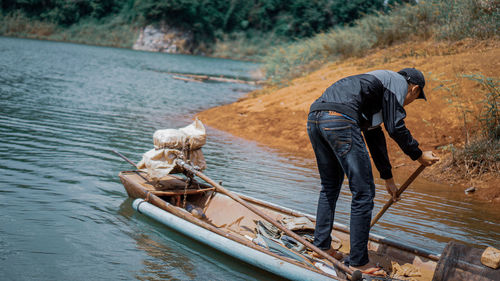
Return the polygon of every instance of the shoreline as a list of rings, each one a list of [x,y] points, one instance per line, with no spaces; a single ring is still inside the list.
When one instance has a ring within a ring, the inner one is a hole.
[[[315,159],[307,134],[305,122],[310,104],[330,85],[343,77],[379,69],[398,70],[405,67],[417,67],[423,71],[427,81],[426,90],[428,101],[417,101],[405,108],[407,112],[406,125],[421,145],[422,150],[432,150],[441,157],[441,163],[449,153],[442,148],[450,144],[459,145],[465,141],[464,127],[456,108],[449,102],[450,92],[457,93],[462,102],[468,106],[474,106],[480,98],[479,93],[480,87],[469,79],[463,77],[463,74],[480,73],[488,77],[498,77],[500,66],[500,42],[493,40],[481,41],[466,40],[447,44],[428,41],[412,45],[408,43],[374,51],[369,55],[362,58],[352,58],[325,65],[321,69],[310,74],[290,81],[289,85],[283,88],[268,86],[247,94],[237,102],[212,108],[196,114],[206,125],[225,131],[236,136],[259,143],[296,156]],[[422,174],[425,179],[436,183],[457,185],[462,188],[460,192],[473,185],[478,190],[472,195],[482,200],[500,204],[500,180],[496,173],[489,173],[479,178],[465,179],[452,171],[444,172],[435,165],[426,169]],[[389,155],[395,176],[409,175],[419,164],[404,155],[395,142],[386,135]],[[378,171],[374,170],[374,176],[379,177]]]

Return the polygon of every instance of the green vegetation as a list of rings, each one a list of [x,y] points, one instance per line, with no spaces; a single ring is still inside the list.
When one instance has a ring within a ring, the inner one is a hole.
[[[277,46],[284,46],[290,43],[290,39],[279,36],[271,32],[249,31],[251,32],[235,32],[228,34],[224,34],[220,39],[216,39],[215,43],[211,48],[211,55],[217,57],[237,59],[241,60],[260,61],[274,48]]]
[[[461,148],[450,147],[453,155],[442,165],[448,169],[453,169],[457,174],[461,174],[463,178],[470,179],[475,177],[479,177],[486,173],[492,173],[500,175],[500,141],[496,140],[487,140],[483,138],[478,138]]]
[[[384,4],[385,0],[354,0],[350,1],[332,0],[203,0],[171,0],[167,1],[149,0],[91,0],[87,1],[77,0],[5,0],[0,3],[0,35],[16,36],[82,42],[93,44],[129,47],[136,37],[138,28],[146,25],[164,22],[172,26],[193,32],[200,50],[222,56],[234,57],[238,53],[240,58],[254,59],[266,54],[274,46],[309,37],[338,25],[349,24],[365,15],[387,10],[391,7]],[[413,0],[389,0],[389,4],[411,1]]]
[[[3,0],[0,5],[0,35],[27,37],[122,47],[131,47],[141,26],[164,22],[173,26],[194,32],[195,38],[195,51],[215,56],[264,61],[266,74],[270,82],[278,84],[316,69],[322,64],[341,58],[364,55],[372,48],[388,46],[400,42],[433,38],[440,40],[457,40],[468,37],[484,39],[499,36],[500,24],[500,3],[494,0],[435,0],[419,1],[417,5],[413,0],[354,0],[350,1],[332,0],[202,0],[171,0],[167,1],[149,0],[93,0],[89,1],[73,0]]]
[[[388,13],[382,12],[364,17],[351,26],[337,27],[328,32],[319,34],[314,37],[276,48],[264,58],[266,73],[272,83],[279,83],[304,74],[319,67],[323,64],[341,58],[365,55],[371,48],[388,46],[395,43],[411,40],[424,40],[430,38],[441,40],[457,40],[469,37],[482,39],[500,36],[500,5],[498,1],[490,0],[479,1],[475,0],[430,0],[428,1],[421,1],[416,5],[404,5]]]
[[[468,111],[481,125],[477,130],[474,138],[470,141],[466,140],[463,148],[458,148],[452,145],[446,148],[452,152],[452,157],[444,163],[444,167],[448,169],[451,168],[456,169],[466,178],[479,177],[488,172],[494,173],[500,175],[500,113],[499,109],[500,97],[500,79],[487,77],[479,74],[463,76],[478,82],[482,89],[483,99],[480,103],[480,107],[479,111]]]
[[[138,27],[125,21],[120,17],[112,17],[100,19],[88,18],[80,20],[79,22],[66,27],[57,24],[52,22],[30,18],[20,11],[7,14],[0,14],[0,35],[27,38],[52,40],[95,45],[119,47],[124,48],[131,48],[138,35]]]
[[[326,30],[334,25],[348,23],[359,18],[363,15],[386,8],[383,0],[355,0],[347,2],[338,0],[317,0],[313,1],[305,0],[256,0],[252,1],[242,0],[171,0],[167,1],[149,0],[102,0],[80,1],[52,0],[8,0],[2,2],[1,8],[4,13],[10,13],[16,11],[21,11],[29,18],[55,23],[62,26],[69,26],[87,18],[102,19],[112,15],[121,15],[132,21],[138,21],[145,23],[164,21],[172,25],[189,29],[199,36],[214,39],[219,32],[228,33],[236,31],[257,30],[264,32],[272,32],[279,36],[300,38],[314,35],[315,33]]]
[[[499,109],[500,97],[500,79],[496,78],[486,77],[479,74],[473,75],[467,75],[463,76],[475,81],[476,81],[480,84],[482,88],[484,93],[484,97],[481,103],[482,106],[477,118],[482,125],[481,129],[482,128],[481,132],[484,137],[493,140],[500,140],[500,113]]]

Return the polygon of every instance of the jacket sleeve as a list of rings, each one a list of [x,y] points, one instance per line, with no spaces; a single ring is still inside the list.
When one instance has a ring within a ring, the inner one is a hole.
[[[384,93],[382,108],[383,119],[385,128],[391,138],[395,140],[404,153],[408,155],[412,160],[416,160],[422,155],[422,151],[419,148],[419,144],[412,136],[410,132],[405,126],[404,119],[406,117],[406,113],[402,105],[400,105],[396,98],[395,94],[388,90],[387,89]]]
[[[388,155],[387,150],[386,142],[384,134],[380,126],[370,130],[364,130],[363,133],[375,165],[380,174],[381,179],[388,179],[392,178],[392,174],[391,169],[392,169]]]

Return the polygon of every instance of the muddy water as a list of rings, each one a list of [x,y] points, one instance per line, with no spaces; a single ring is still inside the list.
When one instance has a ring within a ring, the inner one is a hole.
[[[119,171],[130,169],[129,165],[109,152],[114,148],[136,161],[152,146],[151,136],[156,129],[185,126],[195,112],[220,104],[233,101],[252,88],[242,85],[214,83],[187,83],[174,79],[164,72],[183,72],[246,77],[256,68],[256,64],[191,56],[172,55],[40,41],[0,38],[0,280],[155,280],[166,279],[189,280],[254,280],[271,279],[275,277],[197,243],[135,212],[117,176]],[[290,157],[214,130],[209,130],[209,140],[204,151],[209,167],[208,175],[223,183],[227,188],[313,214],[320,185],[312,161]],[[401,202],[384,217],[373,231],[404,242],[439,252],[450,239],[478,245],[499,246],[499,216],[489,205],[476,203],[449,188],[420,182],[407,191],[408,199]],[[348,223],[349,193],[345,188],[340,199],[338,221]],[[377,207],[387,198],[381,186],[378,186]]]
[[[402,199],[391,207],[373,228],[372,232],[385,236],[394,240],[440,253],[449,241],[454,240],[471,245],[500,247],[500,213],[495,205],[476,201],[462,192],[461,188],[433,183],[417,178],[403,194]],[[248,193],[265,200],[270,197],[275,202],[309,213],[314,214],[320,184],[314,160],[295,158],[293,156],[281,155],[278,161],[268,163],[268,166],[262,169],[263,174],[273,170],[277,171],[272,177],[265,182],[251,183],[252,187],[272,183],[265,195],[257,191],[257,187],[249,189]],[[350,202],[351,198],[348,186],[344,185],[337,207],[336,221],[344,224],[349,225]],[[376,194],[374,216],[389,199],[382,180],[378,179],[376,183]],[[402,184],[409,175],[398,174],[396,178],[398,184]]]

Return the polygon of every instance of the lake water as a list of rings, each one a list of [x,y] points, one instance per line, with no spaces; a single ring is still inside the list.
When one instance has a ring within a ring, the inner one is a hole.
[[[189,124],[195,113],[214,106],[234,101],[253,88],[247,85],[224,83],[188,83],[174,79],[166,72],[181,72],[249,78],[259,66],[252,63],[192,56],[139,52],[130,50],[0,37],[0,280],[264,280],[277,278],[206,247],[134,211],[124,189],[117,176],[120,170],[130,170],[131,166],[110,152],[114,148],[138,163],[143,152],[152,148],[152,135],[156,129],[181,127]],[[500,214],[487,204],[476,202],[450,187],[419,181],[405,192],[405,199],[393,206],[372,231],[412,245],[440,252],[449,240],[459,240],[468,244],[500,247]],[[204,152],[208,164],[207,175],[223,183],[226,188],[302,211],[314,214],[319,188],[319,181],[314,161],[280,153],[210,128]],[[338,205],[338,222],[348,224],[350,194],[345,187]],[[376,212],[387,199],[385,187],[377,185]]]

